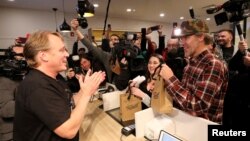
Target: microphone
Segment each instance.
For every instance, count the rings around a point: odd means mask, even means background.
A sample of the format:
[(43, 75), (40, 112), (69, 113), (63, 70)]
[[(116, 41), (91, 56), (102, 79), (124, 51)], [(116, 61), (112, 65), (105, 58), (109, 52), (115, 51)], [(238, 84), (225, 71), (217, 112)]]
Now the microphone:
[(189, 11), (190, 15), (192, 19), (195, 19), (194, 12), (193, 8), (191, 7), (190, 6)]
[(213, 6), (209, 8), (206, 10), (207, 14), (213, 14), (219, 11), (223, 8), (223, 5), (219, 5), (217, 6)]
[[(236, 29), (237, 29), (240, 40), (240, 41), (244, 41), (244, 38), (243, 33), (241, 27), (241, 26), (238, 22), (236, 25)], [(243, 53), (245, 55), (247, 55), (248, 52), (246, 48)]]

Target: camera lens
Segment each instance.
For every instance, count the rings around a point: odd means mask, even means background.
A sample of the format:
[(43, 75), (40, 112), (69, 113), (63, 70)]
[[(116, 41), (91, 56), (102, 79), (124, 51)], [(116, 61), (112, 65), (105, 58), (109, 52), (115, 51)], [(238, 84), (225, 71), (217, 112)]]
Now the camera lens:
[(87, 19), (83, 17), (80, 17), (76, 20), (78, 20), (80, 26), (84, 29), (88, 27)]

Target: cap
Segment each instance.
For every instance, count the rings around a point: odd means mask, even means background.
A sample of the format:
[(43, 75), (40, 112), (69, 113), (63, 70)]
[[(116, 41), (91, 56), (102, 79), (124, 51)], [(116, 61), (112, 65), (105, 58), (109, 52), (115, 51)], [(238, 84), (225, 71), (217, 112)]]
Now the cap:
[(208, 33), (209, 31), (209, 29), (206, 23), (205, 22), (205, 21), (198, 19), (189, 19), (191, 20), (184, 21), (182, 22), (181, 27), (181, 31), (180, 35), (176, 35), (174, 36), (181, 37), (194, 34), (199, 33)]

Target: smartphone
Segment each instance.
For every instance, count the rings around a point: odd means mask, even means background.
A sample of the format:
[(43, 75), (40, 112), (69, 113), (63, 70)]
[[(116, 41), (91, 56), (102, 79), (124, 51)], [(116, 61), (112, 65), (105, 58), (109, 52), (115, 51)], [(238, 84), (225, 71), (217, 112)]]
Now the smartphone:
[(151, 31), (155, 31), (159, 29), (159, 27), (161, 26), (158, 25), (150, 27)]

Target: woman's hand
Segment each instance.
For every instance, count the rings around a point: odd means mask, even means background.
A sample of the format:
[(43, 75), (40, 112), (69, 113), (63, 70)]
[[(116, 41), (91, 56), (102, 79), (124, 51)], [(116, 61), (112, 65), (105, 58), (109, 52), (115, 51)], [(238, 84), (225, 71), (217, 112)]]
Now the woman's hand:
[(131, 87), (131, 92), (132, 94), (141, 98), (145, 97), (144, 96), (144, 94), (139, 88), (135, 87)]

